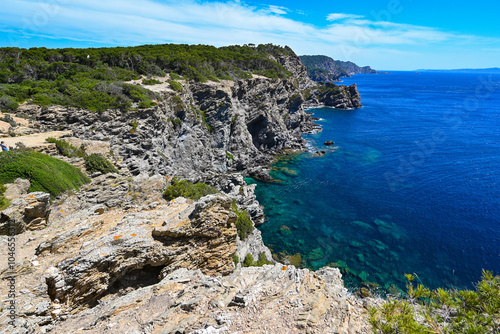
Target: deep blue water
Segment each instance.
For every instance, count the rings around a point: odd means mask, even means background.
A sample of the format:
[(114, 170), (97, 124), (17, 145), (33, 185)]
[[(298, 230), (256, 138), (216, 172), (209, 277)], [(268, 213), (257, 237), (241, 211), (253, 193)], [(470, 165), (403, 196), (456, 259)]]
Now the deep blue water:
[[(267, 221), (261, 228), (264, 241), (275, 253), (300, 254), (304, 266), (314, 269), (330, 264), (340, 267), (348, 286), (358, 286), (362, 282), (374, 282), (389, 291), (392, 284), (404, 287), (404, 273), (416, 273), (421, 282), (430, 287), (447, 287), (470, 288), (480, 279), (482, 268), (500, 273), (500, 75), (436, 73), (393, 72), (389, 74), (360, 75), (344, 79), (344, 84), (357, 83), (364, 108), (346, 111), (324, 108), (311, 110), (324, 129), (321, 133), (305, 136), (313, 151), (326, 150), (328, 154), (319, 158), (307, 153), (277, 161), (273, 175), (283, 183), (258, 183), (257, 198), (265, 207)], [(335, 141), (334, 147), (323, 146), (325, 140)]]

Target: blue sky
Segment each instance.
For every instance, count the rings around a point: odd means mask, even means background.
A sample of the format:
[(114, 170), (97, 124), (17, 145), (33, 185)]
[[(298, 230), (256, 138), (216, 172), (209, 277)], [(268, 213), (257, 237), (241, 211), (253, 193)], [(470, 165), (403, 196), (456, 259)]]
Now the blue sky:
[(410, 0), (302, 1), (241, 1), (97, 0), (10, 0), (3, 4), (0, 14), (0, 45), (24, 47), (81, 47), (126, 46), (146, 44), (177, 43), (223, 45), (254, 43), (271, 43), (291, 46), (298, 55), (325, 54), (335, 59), (349, 60), (381, 70), (398, 70), (500, 67), (500, 21), (497, 17), (500, 12), (499, 0), (469, 1)]

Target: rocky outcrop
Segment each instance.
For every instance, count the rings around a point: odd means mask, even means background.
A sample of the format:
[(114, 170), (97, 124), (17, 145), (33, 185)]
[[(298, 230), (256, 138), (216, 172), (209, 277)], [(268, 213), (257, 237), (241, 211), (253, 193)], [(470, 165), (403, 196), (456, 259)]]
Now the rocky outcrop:
[(349, 86), (339, 86), (333, 83), (320, 83), (317, 87), (308, 91), (309, 97), (306, 104), (311, 106), (324, 105), (340, 109), (353, 109), (362, 107), (360, 100), (361, 99), (356, 84)]
[[(57, 197), (50, 212), (46, 210), (45, 229), (19, 234), (20, 249), (15, 272), (0, 271), (0, 279), (15, 274), (19, 286), (23, 287), (17, 324), (28, 332), (96, 332), (234, 333), (251, 330), (256, 333), (369, 333), (365, 308), (373, 301), (357, 299), (343, 287), (338, 269), (326, 268), (316, 273), (279, 264), (243, 269), (236, 259), (243, 260), (248, 253), (256, 259), (263, 253), (269, 261), (272, 257), (257, 229), (244, 240), (240, 240), (235, 226), (236, 216), (231, 209), (233, 201), (248, 211), (256, 225), (264, 223), (264, 213), (254, 194), (255, 185), (246, 185), (242, 174), (268, 179), (267, 165), (275, 153), (304, 148), (302, 133), (315, 128), (312, 117), (304, 110), (309, 105), (327, 105), (345, 109), (360, 106), (356, 87), (341, 87), (315, 84), (306, 77), (306, 69), (292, 53), (271, 56), (293, 74), (290, 78), (273, 80), (259, 76), (245, 80), (200, 83), (182, 82), (182, 91), (161, 90), (162, 100), (153, 108), (126, 112), (111, 110), (99, 113), (79, 109), (58, 107), (44, 108), (24, 106), (42, 130), (71, 130), (75, 139), (66, 139), (74, 145), (106, 155), (121, 169), (118, 174), (94, 175), (91, 184), (83, 186), (79, 192), (70, 192)], [(225, 194), (205, 196), (197, 202), (179, 198), (167, 203), (160, 195), (172, 176), (209, 183)], [(25, 229), (32, 225), (31, 217), (18, 210), (14, 218), (25, 223)], [(0, 334), (10, 330), (2, 323), (9, 313), (0, 310)], [(7, 248), (6, 240), (0, 236), (0, 252)], [(0, 299), (7, 300), (2, 289)]]
[(33, 192), (33, 193), (22, 195), (12, 200), (12, 201), (9, 207), (0, 213), (0, 234), (5, 235), (11, 234), (12, 230), (16, 235), (27, 230), (41, 229), (47, 226), (50, 213), (50, 194), (41, 192)]
[(359, 300), (349, 294), (342, 284), (338, 269), (326, 268), (314, 274), (308, 270), (278, 264), (273, 266), (240, 268), (230, 275), (216, 278), (204, 275), (199, 271), (180, 269), (168, 275), (159, 283), (138, 289), (125, 295), (112, 295), (96, 307), (76, 315), (69, 315), (65, 321), (55, 323), (52, 330), (58, 333), (80, 331), (88, 333), (100, 333), (104, 332), (123, 333), (159, 332), (166, 333), (234, 333), (240, 332), (267, 333), (371, 333), (367, 320), (366, 307), (376, 302), (372, 300)]
[[(16, 321), (19, 333), (43, 332), (66, 333), (81, 331), (90, 333), (153, 332), (180, 333), (231, 333), (242, 331), (277, 333), (368, 333), (367, 307), (379, 301), (368, 299), (359, 299), (345, 290), (338, 269), (325, 268), (315, 273), (308, 270), (280, 264), (246, 268), (234, 264), (232, 255), (237, 254), (241, 260), (249, 253), (256, 258), (263, 252), (271, 257), (256, 229), (245, 241), (239, 240), (234, 223), (236, 218), (230, 208), (232, 199), (225, 195), (209, 195), (195, 202), (181, 198), (167, 202), (159, 196), (162, 183), (160, 179), (140, 176), (127, 180), (129, 187), (143, 193), (140, 198), (123, 207), (98, 204), (89, 195), (98, 183), (106, 193), (108, 188), (121, 187), (121, 180), (112, 174), (95, 178), (81, 193), (59, 198), (51, 208), (50, 223), (45, 229), (19, 234), (16, 241), (21, 246), (17, 253), (15, 272), (0, 271), (0, 279), (15, 274), (17, 286), (22, 287), (17, 298), (19, 316)], [(244, 202), (246, 191), (251, 191), (251, 186), (233, 186), (241, 181), (241, 176), (237, 174), (217, 181), (230, 188), (228, 192)], [(3, 303), (0, 313), (0, 333), (10, 333), (12, 328), (7, 325), (8, 310)], [(0, 252), (6, 252), (7, 242), (0, 235)], [(122, 192), (110, 192), (108, 196), (123, 197)], [(0, 300), (7, 300), (5, 289), (0, 291)]]
[(309, 77), (314, 81), (319, 82), (329, 82), (340, 81), (340, 77), (349, 77), (356, 74), (373, 74), (378, 72), (368, 66), (360, 67), (354, 63), (349, 61), (343, 61), (335, 60), (329, 57), (321, 55), (316, 55), (312, 56), (300, 56), (301, 60), (307, 68)]
[(66, 259), (48, 270), (47, 283), (49, 296), (71, 310), (95, 305), (98, 299), (105, 295), (156, 283), (171, 272), (180, 268), (197, 269), (208, 275), (226, 275), (234, 271), (233, 255), (236, 251), (236, 229), (234, 224), (236, 217), (230, 210), (231, 200), (227, 197), (212, 194), (195, 203), (190, 203), (186, 199), (178, 198), (163, 209), (150, 212), (128, 214), (115, 224), (107, 228), (104, 223), (98, 221), (61, 235), (39, 245), (37, 252), (38, 256), (57, 251), (70, 240), (75, 241), (75, 234), (79, 235), (80, 251), (74, 256)]

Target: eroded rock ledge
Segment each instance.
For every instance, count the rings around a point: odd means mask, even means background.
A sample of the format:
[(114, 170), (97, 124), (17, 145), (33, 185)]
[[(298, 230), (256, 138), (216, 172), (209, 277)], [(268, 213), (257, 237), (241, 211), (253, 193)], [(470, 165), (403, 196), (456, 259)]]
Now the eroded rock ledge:
[[(129, 204), (127, 209), (91, 203), (85, 193), (93, 188), (92, 183), (79, 194), (69, 196), (52, 205), (49, 225), (45, 229), (22, 233), (18, 237), (17, 243), (22, 246), (19, 251), (16, 278), (20, 291), (18, 299), (19, 313), (17, 333), (49, 332), (54, 333), (153, 333), (231, 333), (249, 330), (253, 333), (370, 333), (366, 317), (366, 307), (378, 301), (352, 296), (343, 286), (338, 269), (325, 268), (315, 273), (308, 270), (279, 264), (245, 268), (234, 264), (232, 257), (237, 252), (238, 238), (234, 224), (235, 216), (230, 210), (231, 200), (227, 195), (209, 195), (195, 202), (181, 198), (168, 202), (153, 194), (157, 191), (145, 192), (135, 205)], [(11, 333), (13, 328), (6, 326), (8, 311), (4, 310), (0, 315), (0, 333)], [(0, 238), (0, 251), (6, 251), (6, 239)], [(98, 179), (104, 190), (113, 185)], [(5, 279), (6, 271), (1, 271), (0, 277)], [(6, 298), (2, 289), (1, 300)]]

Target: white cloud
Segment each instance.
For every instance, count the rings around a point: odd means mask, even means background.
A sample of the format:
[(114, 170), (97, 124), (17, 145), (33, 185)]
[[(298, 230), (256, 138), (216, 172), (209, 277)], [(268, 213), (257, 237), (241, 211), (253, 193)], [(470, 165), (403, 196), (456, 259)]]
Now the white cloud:
[(268, 12), (281, 15), (287, 14), (289, 11), (286, 7), (280, 6), (270, 5), (268, 11)]
[(362, 18), (365, 16), (351, 14), (339, 13), (332, 13), (327, 16), (327, 20), (330, 21), (335, 21), (347, 19), (353, 19)]
[(216, 46), (251, 43), (271, 43), (290, 46), (299, 54), (326, 54), (338, 59), (359, 61), (363, 64), (377, 66), (371, 59), (377, 59), (388, 64), (382, 67), (387, 69), (401, 53), (414, 55), (421, 50), (439, 49), (443, 45), (480, 45), (486, 48), (499, 46), (499, 40), (443, 32), (435, 28), (370, 20), (359, 15), (340, 13), (328, 14), (329, 25), (322, 27), (287, 18), (288, 8), (276, 6), (253, 7), (237, 2), (221, 2), (166, 0), (161, 1), (139, 0), (48, 0), (46, 4), (35, 0), (13, 0), (4, 4), (0, 16), (0, 31), (4, 32), (0, 38), (1, 44), (12, 43), (15, 38), (20, 46), (28, 46), (33, 36), (48, 38), (90, 42), (103, 45), (132, 45), (164, 43), (211, 44)]

